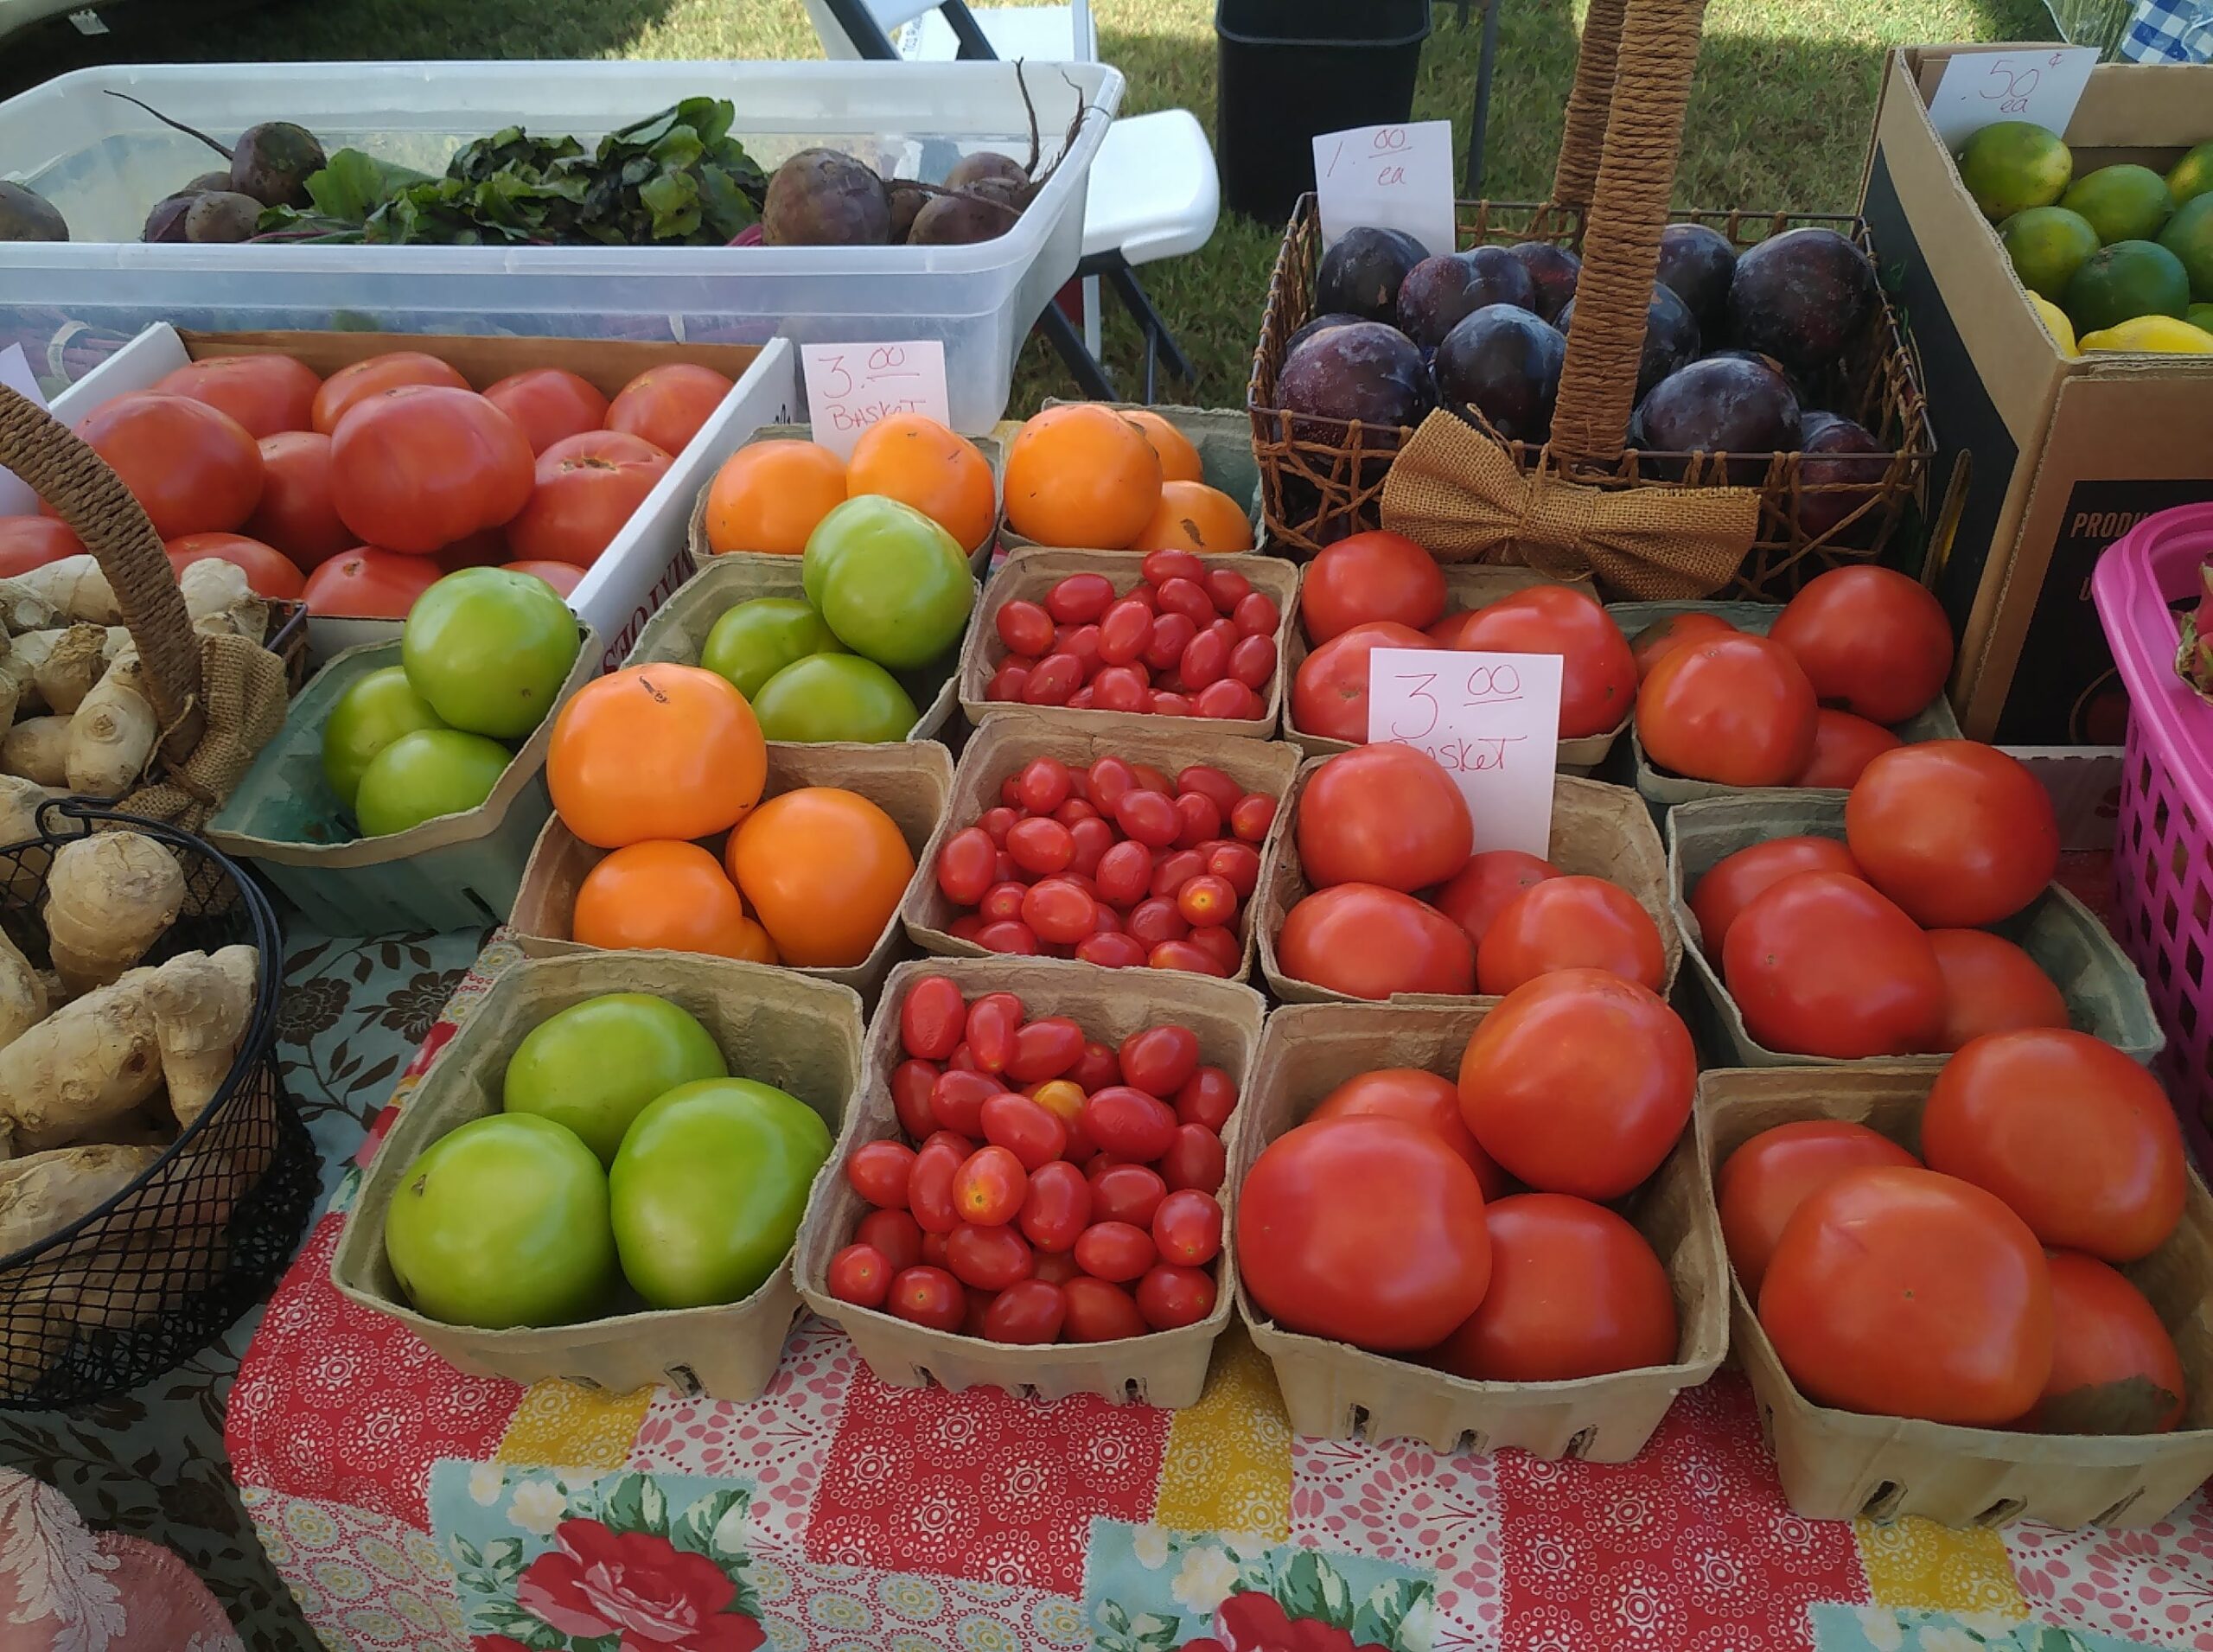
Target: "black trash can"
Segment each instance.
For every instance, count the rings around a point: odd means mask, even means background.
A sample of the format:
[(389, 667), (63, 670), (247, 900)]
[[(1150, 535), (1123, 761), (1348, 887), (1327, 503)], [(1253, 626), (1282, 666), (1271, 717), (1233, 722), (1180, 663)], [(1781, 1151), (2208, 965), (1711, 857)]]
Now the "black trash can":
[(1321, 132), (1408, 120), (1423, 41), (1430, 32), (1430, 0), (1217, 0), (1218, 71), (1216, 149), (1225, 202), (1233, 211), (1271, 224), (1286, 221), (1299, 195), (1315, 188), (1311, 139)]

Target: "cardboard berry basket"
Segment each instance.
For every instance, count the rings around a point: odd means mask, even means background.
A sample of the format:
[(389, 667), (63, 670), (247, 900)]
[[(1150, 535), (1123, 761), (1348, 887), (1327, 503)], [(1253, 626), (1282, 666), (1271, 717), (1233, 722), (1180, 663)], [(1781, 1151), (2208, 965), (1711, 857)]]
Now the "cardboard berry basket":
[[(2213, 1297), (2213, 1201), (2193, 1168), (2178, 1228), (2155, 1252), (2120, 1269), (2146, 1296), (2174, 1339), (2185, 1372), (2186, 1414), (2174, 1432), (2143, 1435), (2070, 1435), (1966, 1427), (1842, 1411), (1814, 1404), (1795, 1386), (1759, 1323), (1754, 1304), (1730, 1273), (1732, 1346), (1749, 1378), (1790, 1507), (1808, 1518), (1891, 1520), (1912, 1515), (1954, 1527), (1999, 1525), (2026, 1518), (2063, 1528), (2157, 1525), (2213, 1474), (2213, 1328), (2205, 1306)], [(1865, 1125), (1917, 1152), (1922, 1111), (1934, 1075), (1927, 1068), (1886, 1062), (1849, 1067), (1713, 1070), (1702, 1075), (1693, 1121), (1700, 1177), (1710, 1190), (1716, 1169), (1747, 1139), (1777, 1125), (1801, 1119), (1841, 1119)]]
[[(1596, 876), (1619, 885), (1636, 897), (1659, 927), (1665, 963), (1662, 997), (1671, 992), (1680, 963), (1681, 942), (1668, 902), (1666, 854), (1657, 829), (1639, 797), (1628, 788), (1571, 775), (1555, 779), (1549, 861), (1563, 874)], [(1296, 836), (1298, 799), (1325, 757), (1304, 762), (1294, 781), (1288, 807), (1279, 812), (1253, 907), (1263, 977), (1272, 997), (1286, 1004), (1359, 1003), (1364, 1001), (1288, 974), (1277, 954), (1276, 939), (1291, 909), (1312, 891), (1300, 864)], [(1388, 1001), (1394, 1005), (1454, 1008), (1497, 1003), (1496, 995), (1399, 994)]]
[[(1782, 611), (1781, 604), (1747, 602), (1692, 603), (1610, 603), (1608, 612), (1630, 639), (1654, 622), (1691, 612), (1711, 614), (1729, 622), (1738, 630), (1765, 636)], [(1648, 756), (1632, 722), (1629, 734), (1636, 787), (1659, 815), (1675, 805), (1707, 798), (1740, 795), (1747, 789), (1690, 778), (1660, 768)], [(1961, 737), (1960, 727), (1948, 699), (1941, 693), (1930, 705), (1891, 730), (1906, 743)], [(1812, 797), (1842, 799), (1846, 788), (1778, 788)]]
[[(931, 741), (893, 744), (770, 744), (763, 800), (806, 787), (834, 787), (855, 792), (881, 807), (895, 821), (918, 864), (905, 900), (928, 875), (926, 849), (943, 817), (953, 782), (953, 766), (946, 748)], [(509, 922), (526, 957), (550, 957), (597, 951), (571, 937), (577, 895), (586, 876), (609, 852), (580, 841), (556, 814), (547, 820), (529, 856)], [(777, 966), (796, 974), (845, 986), (871, 1001), (899, 947), (900, 920), (895, 910), (864, 961), (847, 967)], [(712, 843), (719, 856), (724, 839)]]
[[(1460, 563), (1441, 564), (1451, 612), (1472, 611), (1515, 592), (1543, 584), (1565, 584), (1595, 597), (1595, 589), (1587, 577), (1568, 581), (1553, 580), (1534, 570), (1498, 565)], [(1301, 617), (1291, 626), (1285, 651), (1284, 734), (1309, 756), (1321, 756), (1351, 749), (1355, 743), (1305, 731), (1298, 727), (1292, 685), (1300, 667), (1315, 649), (1307, 641), (1303, 616), (1303, 596), (1311, 564), (1300, 566)], [(1559, 740), (1556, 762), (1560, 772), (1586, 775), (1603, 763), (1629, 723), (1631, 707), (1614, 728), (1601, 734)]]
[[(1522, 1449), (1538, 1457), (1625, 1463), (1640, 1451), (1680, 1391), (1704, 1382), (1719, 1365), (1727, 1344), (1727, 1281), (1718, 1217), (1688, 1130), (1653, 1177), (1617, 1207), (1653, 1246), (1672, 1284), (1680, 1337), (1674, 1363), (1576, 1380), (1532, 1383), (1470, 1381), (1415, 1362), (1278, 1327), (1240, 1286), (1238, 1306), (1256, 1345), (1272, 1362), (1295, 1432), (1321, 1438), (1419, 1438), (1441, 1453)], [(1479, 1005), (1448, 1009), (1335, 1004), (1285, 1006), (1270, 1016), (1244, 1126), (1230, 1153), (1229, 1185), (1234, 1193), (1267, 1145), (1303, 1122), (1324, 1096), (1351, 1078), (1381, 1068), (1405, 1065), (1454, 1075), (1470, 1036), (1489, 1011)]]
[[(716, 621), (740, 603), (767, 596), (806, 600), (800, 558), (734, 555), (713, 558), (670, 596), (646, 623), (623, 663), (626, 667), (662, 660), (696, 666)], [(894, 673), (917, 707), (919, 718), (906, 737), (910, 742), (934, 739), (953, 718), (956, 704), (955, 675), (965, 642), (933, 666), (913, 672)], [(973, 609), (968, 627), (973, 633), (978, 610)]]
[[(1700, 878), (1727, 855), (1759, 842), (1798, 836), (1819, 836), (1842, 841), (1845, 837), (1843, 793), (1749, 791), (1684, 804), (1668, 811), (1668, 905), (1709, 1025), (1709, 1047), (1732, 1064), (1745, 1067), (1822, 1065), (1859, 1068), (1877, 1065), (1867, 1060), (1844, 1062), (1773, 1050), (1756, 1042), (1724, 982), (1719, 960), (1708, 955), (1688, 900)], [(2055, 882), (2024, 911), (1991, 928), (2023, 947), (2062, 991), (2072, 1024), (2148, 1065), (2165, 1042), (2141, 977), (2101, 921), (2063, 886)], [(1948, 1058), (1936, 1053), (1894, 1059), (1902, 1065), (1932, 1072)]]
[(845, 1178), (843, 1166), (857, 1149), (874, 1140), (902, 1138), (887, 1080), (902, 1057), (899, 1009), (914, 982), (930, 974), (949, 977), (969, 999), (997, 990), (1017, 993), (1032, 1013), (1066, 1015), (1081, 1025), (1088, 1037), (1113, 1044), (1149, 1026), (1173, 1023), (1197, 1034), (1202, 1063), (1221, 1067), (1238, 1085), (1239, 1102), (1222, 1134), (1233, 1164), (1247, 1111), (1261, 1035), (1265, 1002), (1251, 987), (1180, 972), (1136, 970), (1109, 972), (1067, 960), (1025, 958), (914, 960), (895, 966), (867, 1031), (864, 1078), (824, 1176), (816, 1185), (794, 1253), (799, 1289), (811, 1308), (845, 1330), (878, 1380), (900, 1387), (992, 1386), (1052, 1400), (1079, 1393), (1170, 1408), (1189, 1406), (1202, 1397), (1213, 1343), (1228, 1324), (1236, 1283), (1229, 1235), (1235, 1215), (1229, 1181), (1223, 1186), (1224, 1247), (1217, 1263), (1215, 1311), (1196, 1325), (1104, 1343), (1012, 1346), (924, 1327), (832, 1297), (826, 1284), (829, 1261), (847, 1244), (867, 1207)]
[[(1204, 719), (1147, 718), (1155, 727), (1113, 732), (1073, 732), (1025, 707), (990, 718), (970, 739), (953, 775), (949, 800), (925, 850), (901, 911), (907, 935), (925, 951), (942, 956), (982, 958), (993, 954), (947, 932), (960, 912), (937, 885), (934, 868), (945, 843), (998, 803), (1001, 783), (1036, 757), (1054, 756), (1075, 769), (1108, 756), (1152, 764), (1171, 777), (1191, 764), (1217, 767), (1247, 789), (1276, 797), (1279, 808), (1266, 839), (1253, 846), (1264, 855), (1283, 819), (1283, 807), (1299, 762), (1296, 751), (1279, 742), (1258, 742), (1218, 732)], [(1255, 954), (1254, 901), (1247, 900), (1238, 917), (1245, 942), (1237, 979), (1249, 974)]]
[[(1260, 471), (1253, 455), (1249, 415), (1238, 409), (1212, 409), (1161, 405), (1103, 403), (1113, 411), (1146, 411), (1158, 415), (1191, 442), (1201, 460), (1202, 482), (1247, 505), (1255, 549), (1265, 543), (1265, 526), (1260, 511)], [(998, 544), (1007, 552), (1038, 546), (1040, 543), (1017, 532), (1005, 521), (1003, 510)], [(1042, 404), (1043, 411), (1074, 404), (1047, 397)]]
[[(863, 1022), (860, 999), (849, 988), (743, 962), (666, 953), (591, 954), (517, 962), (501, 973), (408, 1100), (370, 1166), (330, 1266), (334, 1285), (353, 1303), (397, 1321), (459, 1368), (527, 1384), (552, 1377), (619, 1394), (652, 1384), (734, 1402), (757, 1398), (774, 1375), (786, 1334), (802, 1308), (788, 1260), (749, 1297), (730, 1304), (673, 1310), (649, 1309), (624, 1285), (603, 1317), (564, 1326), (486, 1330), (435, 1322), (410, 1307), (385, 1256), (386, 1215), (410, 1167), (422, 1152), (459, 1125), (501, 1111), (504, 1068), (520, 1038), (555, 1012), (606, 992), (642, 992), (670, 1000), (698, 1018), (716, 1040), (734, 1075), (775, 1086), (804, 1101), (837, 1133), (860, 1081)], [(832, 1170), (827, 1164), (813, 1185), (816, 1198)]]
[[(1048, 715), (1071, 730), (1101, 730), (1154, 726), (1170, 720), (1154, 714), (1072, 709), (1058, 705), (1017, 705), (985, 699), (987, 684), (1009, 652), (996, 629), (996, 615), (1004, 602), (1019, 599), (1042, 603), (1047, 591), (1062, 577), (1085, 572), (1105, 574), (1120, 596), (1141, 583), (1141, 555), (1130, 552), (1036, 547), (1014, 552), (988, 581), (962, 650), (958, 678), (960, 706), (973, 724), (1013, 709)], [(1218, 568), (1240, 573), (1276, 604), (1279, 617), (1276, 635), (1279, 667), (1263, 694), (1264, 715), (1252, 719), (1195, 719), (1215, 730), (1264, 741), (1273, 737), (1288, 692), (1285, 665), (1293, 628), (1298, 571), (1294, 564), (1272, 556), (1247, 552), (1199, 558), (1209, 571)]]

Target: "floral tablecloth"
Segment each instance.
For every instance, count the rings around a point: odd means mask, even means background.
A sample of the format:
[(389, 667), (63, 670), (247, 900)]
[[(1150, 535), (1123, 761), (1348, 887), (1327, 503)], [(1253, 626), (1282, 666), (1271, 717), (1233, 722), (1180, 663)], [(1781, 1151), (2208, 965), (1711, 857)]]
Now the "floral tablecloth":
[[(990, 1391), (897, 1390), (876, 1381), (841, 1332), (810, 1317), (794, 1329), (771, 1390), (753, 1405), (464, 1377), (387, 1320), (344, 1303), (327, 1277), (351, 1184), (319, 1221), (247, 1349), (232, 1398), (226, 1438), (243, 1500), (274, 1566), (332, 1652), (963, 1652), (1393, 1649), (1760, 1652), (2115, 1652), (2140, 1646), (2213, 1652), (2213, 1508), (2201, 1496), (2159, 1528), (2114, 1533), (1808, 1521), (1786, 1507), (1742, 1381), (1726, 1374), (1683, 1397), (1647, 1451), (1626, 1466), (1437, 1454), (1411, 1441), (1352, 1445), (1292, 1437), (1266, 1362), (1236, 1333), (1219, 1344), (1203, 1401), (1179, 1413), (1082, 1397), (1051, 1404)], [(399, 1084), (399, 1104), (513, 949), (495, 938)]]

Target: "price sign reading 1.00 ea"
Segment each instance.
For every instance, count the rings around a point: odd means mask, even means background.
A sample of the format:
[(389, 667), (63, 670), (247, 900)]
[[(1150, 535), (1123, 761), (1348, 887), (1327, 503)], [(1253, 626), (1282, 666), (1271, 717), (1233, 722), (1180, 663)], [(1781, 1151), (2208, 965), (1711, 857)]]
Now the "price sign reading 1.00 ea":
[(1326, 245), (1356, 226), (1397, 229), (1411, 235), (1432, 255), (1449, 254), (1456, 250), (1451, 122), (1440, 120), (1352, 129), (1316, 137), (1313, 143), (1320, 228)]
[(800, 354), (813, 439), (845, 458), (868, 427), (894, 415), (915, 412), (950, 426), (950, 412), (942, 343), (935, 340), (854, 344), (801, 345)]
[(1376, 649), (1369, 655), (1368, 737), (1370, 743), (1397, 743), (1424, 751), (1451, 773), (1470, 807), (1477, 852), (1511, 848), (1542, 857), (1548, 854), (1563, 667), (1559, 655), (1493, 654), (1442, 650)]

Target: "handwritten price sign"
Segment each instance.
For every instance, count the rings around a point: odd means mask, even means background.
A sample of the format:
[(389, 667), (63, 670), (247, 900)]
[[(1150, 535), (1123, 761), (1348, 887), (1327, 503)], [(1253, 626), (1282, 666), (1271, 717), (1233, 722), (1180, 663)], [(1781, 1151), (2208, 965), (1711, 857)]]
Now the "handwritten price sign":
[(1313, 138), (1317, 196), (1323, 240), (1331, 243), (1355, 226), (1392, 227), (1413, 235), (1432, 255), (1456, 250), (1451, 122), (1441, 120), (1353, 129)]
[(1433, 757), (1452, 775), (1470, 807), (1477, 852), (1514, 848), (1541, 857), (1548, 853), (1557, 749), (1562, 662), (1559, 655), (1491, 654), (1442, 650), (1378, 649), (1370, 654), (1368, 741), (1403, 743)]
[(950, 416), (942, 342), (936, 341), (844, 345), (801, 345), (800, 354), (814, 441), (846, 458), (864, 431), (889, 416), (918, 413), (950, 427)]
[(1931, 121), (1948, 148), (1956, 149), (1980, 128), (2002, 121), (2025, 121), (2063, 136), (2100, 54), (2095, 48), (2057, 48), (1955, 54), (1948, 61), (1929, 103)]

